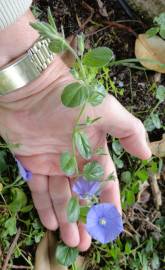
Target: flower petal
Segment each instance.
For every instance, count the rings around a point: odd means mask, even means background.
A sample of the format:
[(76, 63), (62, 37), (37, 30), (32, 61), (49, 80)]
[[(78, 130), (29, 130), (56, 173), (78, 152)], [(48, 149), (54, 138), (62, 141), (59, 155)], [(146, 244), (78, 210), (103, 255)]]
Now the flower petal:
[(32, 179), (32, 173), (30, 171), (23, 167), (23, 166), (20, 161), (15, 158), (15, 159), (17, 163), (18, 168), (20, 176), (22, 176), (22, 178), (26, 181), (28, 181)]

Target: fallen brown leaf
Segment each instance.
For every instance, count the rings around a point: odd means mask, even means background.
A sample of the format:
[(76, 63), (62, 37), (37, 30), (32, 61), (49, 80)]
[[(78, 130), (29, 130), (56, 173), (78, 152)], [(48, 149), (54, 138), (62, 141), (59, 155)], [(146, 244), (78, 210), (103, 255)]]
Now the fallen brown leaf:
[(135, 54), (138, 59), (146, 59), (143, 61), (144, 60), (140, 60), (140, 63), (145, 67), (151, 70), (153, 70), (161, 73), (165, 73), (165, 67), (164, 67), (159, 64), (165, 64), (165, 41), (158, 36), (155, 36), (150, 38), (146, 35), (148, 34), (140, 34), (136, 40), (135, 49)]
[(152, 152), (152, 154), (160, 158), (165, 157), (165, 134), (163, 134), (163, 136), (162, 140), (158, 141), (157, 141), (150, 143), (150, 148)]

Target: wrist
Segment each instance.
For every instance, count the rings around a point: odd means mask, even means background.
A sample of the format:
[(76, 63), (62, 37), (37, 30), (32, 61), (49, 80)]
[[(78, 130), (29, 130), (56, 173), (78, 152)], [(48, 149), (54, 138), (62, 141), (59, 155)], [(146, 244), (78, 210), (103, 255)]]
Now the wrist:
[(39, 35), (36, 30), (35, 30), (30, 26), (30, 22), (34, 22), (35, 20), (34, 16), (33, 15), (30, 10), (16, 22), (0, 32), (0, 67), (4, 66), (13, 60), (17, 58), (26, 52), (35, 42), (38, 39)]

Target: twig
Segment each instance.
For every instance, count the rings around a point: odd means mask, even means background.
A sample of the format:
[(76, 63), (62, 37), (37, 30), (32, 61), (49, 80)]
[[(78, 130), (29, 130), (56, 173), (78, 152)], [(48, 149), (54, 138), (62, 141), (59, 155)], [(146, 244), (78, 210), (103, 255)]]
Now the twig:
[(17, 265), (12, 265), (8, 264), (8, 267), (11, 269), (32, 269), (32, 267), (30, 266), (23, 266), (19, 265), (21, 266)]
[(8, 267), (8, 263), (11, 257), (16, 245), (18, 240), (20, 236), (21, 230), (22, 229), (18, 228), (17, 233), (9, 249), (3, 265), (2, 268), (2, 270), (7, 270)]
[(112, 21), (109, 21), (104, 23), (110, 26), (108, 27), (112, 27), (120, 29), (126, 30), (131, 33), (136, 37), (137, 37), (137, 33), (130, 27), (120, 23)]
[(155, 173), (154, 175), (149, 169), (149, 177), (152, 191), (153, 195), (156, 208), (157, 209), (161, 208), (159, 207), (162, 206), (162, 197), (160, 189), (157, 181), (157, 177)]
[(126, 30), (127, 32), (131, 33), (136, 37), (137, 37), (137, 33), (130, 27), (120, 23), (111, 21), (107, 21), (109, 22), (105, 22), (105, 24), (109, 24), (99, 29), (88, 34), (86, 34), (86, 37), (92, 36), (98, 33), (111, 27), (122, 29)]
[(86, 9), (90, 11), (90, 15), (89, 16), (84, 23), (80, 25), (80, 21), (77, 15), (76, 16), (78, 23), (80, 28), (79, 31), (82, 31), (89, 22), (91, 21), (94, 14), (94, 10), (90, 5), (83, 1), (82, 4), (82, 6)]

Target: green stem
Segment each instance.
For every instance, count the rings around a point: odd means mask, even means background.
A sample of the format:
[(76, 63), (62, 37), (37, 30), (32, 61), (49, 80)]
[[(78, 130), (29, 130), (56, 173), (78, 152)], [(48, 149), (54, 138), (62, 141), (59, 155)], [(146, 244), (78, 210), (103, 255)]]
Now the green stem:
[(86, 103), (84, 103), (81, 108), (80, 112), (75, 122), (75, 125), (73, 129), (72, 138), (72, 148), (73, 154), (75, 158), (76, 166), (76, 173), (79, 177), (79, 172), (77, 160), (76, 155), (76, 147), (75, 138), (75, 134), (77, 130), (77, 127), (79, 123), (81, 117), (85, 109)]
[(150, 116), (155, 112), (161, 103), (161, 101), (158, 101), (158, 102), (154, 108), (152, 110), (150, 114)]

